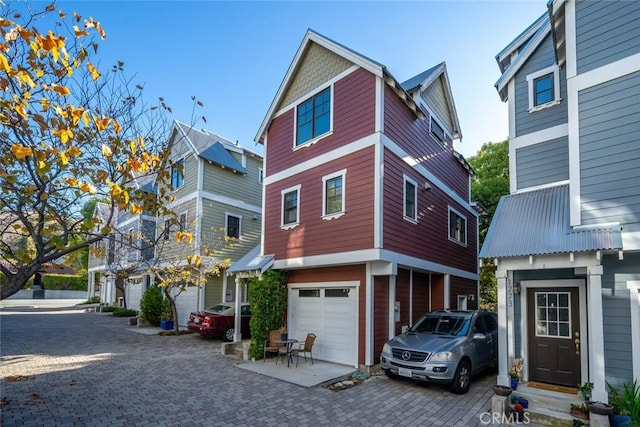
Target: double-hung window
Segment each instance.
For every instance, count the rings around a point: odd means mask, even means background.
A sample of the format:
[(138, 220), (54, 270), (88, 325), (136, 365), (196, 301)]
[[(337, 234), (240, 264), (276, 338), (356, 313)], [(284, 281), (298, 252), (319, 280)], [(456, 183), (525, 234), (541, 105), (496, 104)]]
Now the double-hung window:
[(446, 141), (446, 137), (445, 132), (442, 126), (435, 120), (434, 120), (432, 116), (430, 123), (431, 133), (440, 143), (444, 144)]
[(240, 238), (240, 231), (241, 217), (236, 215), (226, 213), (226, 237), (238, 239)]
[(323, 177), (323, 218), (328, 219), (332, 219), (342, 215), (345, 211), (345, 193), (344, 189), (346, 170), (342, 170), (327, 176)]
[(308, 141), (313, 139), (325, 133), (329, 132), (331, 119), (331, 89), (327, 88), (298, 105), (297, 110), (296, 146), (301, 145)]
[(467, 231), (466, 218), (450, 207), (449, 208), (449, 239), (462, 244), (466, 245), (467, 241)]
[(187, 212), (184, 212), (180, 214), (179, 219), (179, 231), (181, 232), (185, 232), (187, 229)]
[(559, 67), (554, 65), (537, 71), (526, 76), (528, 88), (528, 112), (534, 112), (552, 106), (559, 104), (561, 100), (560, 95)]
[(407, 176), (405, 174), (404, 179), (404, 194), (403, 198), (404, 202), (404, 210), (403, 214), (404, 218), (413, 222), (417, 222), (417, 183)]
[(179, 160), (172, 164), (171, 169), (171, 185), (173, 189), (177, 189), (181, 187), (184, 183), (184, 158)]
[(300, 201), (299, 197), (300, 191), (300, 185), (281, 191), (282, 201), (281, 226), (285, 228), (290, 228), (299, 224), (300, 218)]

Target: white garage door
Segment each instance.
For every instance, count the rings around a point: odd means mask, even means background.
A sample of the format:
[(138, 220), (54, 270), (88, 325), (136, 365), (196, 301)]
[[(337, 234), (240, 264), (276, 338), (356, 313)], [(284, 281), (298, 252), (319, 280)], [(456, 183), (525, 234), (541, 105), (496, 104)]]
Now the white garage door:
[(327, 283), (316, 286), (292, 287), (289, 292), (289, 336), (302, 341), (308, 333), (313, 332), (317, 337), (313, 349), (314, 358), (321, 360), (350, 365), (357, 366), (357, 294), (355, 286), (337, 286)]

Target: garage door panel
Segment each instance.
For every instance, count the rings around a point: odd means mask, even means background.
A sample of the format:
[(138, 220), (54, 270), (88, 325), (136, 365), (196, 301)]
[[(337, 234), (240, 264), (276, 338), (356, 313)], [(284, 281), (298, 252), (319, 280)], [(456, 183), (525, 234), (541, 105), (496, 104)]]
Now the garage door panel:
[(290, 289), (291, 318), (290, 331), (296, 339), (302, 341), (310, 331), (317, 335), (313, 350), (314, 358), (322, 360), (352, 365), (356, 364), (356, 291), (354, 287), (340, 288), (327, 288), (320, 286), (318, 288)]

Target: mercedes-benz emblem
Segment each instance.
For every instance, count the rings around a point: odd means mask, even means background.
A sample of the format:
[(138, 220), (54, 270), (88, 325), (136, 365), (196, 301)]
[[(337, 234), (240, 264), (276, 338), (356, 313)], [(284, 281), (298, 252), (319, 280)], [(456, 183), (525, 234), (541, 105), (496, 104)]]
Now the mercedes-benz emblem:
[(401, 356), (403, 360), (408, 361), (411, 359), (411, 355), (410, 351), (404, 351)]

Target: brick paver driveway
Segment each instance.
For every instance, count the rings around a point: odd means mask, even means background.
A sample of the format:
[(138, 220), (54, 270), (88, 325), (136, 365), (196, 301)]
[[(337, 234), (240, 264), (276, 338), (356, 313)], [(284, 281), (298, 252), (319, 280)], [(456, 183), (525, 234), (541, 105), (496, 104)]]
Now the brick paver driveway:
[(1, 344), (0, 381), (2, 405), (0, 422), (1, 426), (213, 426), (340, 425), (359, 426), (416, 425), (468, 426), (483, 425), (481, 413), (489, 410), (495, 373), (489, 373), (476, 379), (468, 395), (458, 396), (439, 386), (392, 380), (382, 376), (375, 376), (355, 387), (337, 392), (320, 386), (308, 389), (233, 367), (240, 359), (219, 355), (219, 341), (188, 335), (169, 337), (141, 334), (128, 330), (127, 319), (73, 309), (31, 309), (15, 307), (2, 309), (0, 319)]

